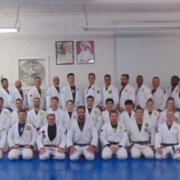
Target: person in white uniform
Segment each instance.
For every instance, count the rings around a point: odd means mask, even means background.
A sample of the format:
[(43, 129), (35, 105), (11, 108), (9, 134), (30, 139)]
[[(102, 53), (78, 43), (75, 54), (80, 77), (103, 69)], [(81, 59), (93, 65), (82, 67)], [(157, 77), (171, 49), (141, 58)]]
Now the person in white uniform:
[(152, 124), (155, 131), (157, 130), (158, 123), (159, 117), (159, 113), (158, 111), (154, 109), (154, 103), (153, 99), (150, 98), (147, 102), (146, 107), (146, 109), (144, 111), (144, 119), (145, 119), (151, 123)]
[(3, 151), (6, 145), (7, 132), (4, 128), (2, 124), (0, 122), (0, 159), (4, 158), (3, 157)]
[(127, 74), (122, 74), (121, 79), (121, 83), (122, 87), (119, 94), (119, 109), (120, 113), (124, 111), (125, 109), (125, 101), (129, 99), (133, 101), (134, 104), (135, 100), (135, 91), (134, 87), (132, 87), (129, 83), (129, 75)]
[(48, 110), (51, 106), (51, 98), (54, 97), (58, 97), (59, 99), (59, 108), (61, 108), (60, 93), (61, 95), (60, 81), (59, 77), (55, 76), (53, 79), (53, 85), (47, 89), (46, 104)]
[(67, 75), (68, 85), (64, 86), (61, 91), (61, 101), (62, 109), (65, 110), (66, 110), (66, 102), (69, 100), (73, 100), (74, 102), (74, 106), (77, 107), (80, 105), (82, 105), (82, 97), (80, 89), (75, 85), (75, 75), (72, 73), (70, 73)]
[(89, 86), (85, 88), (84, 96), (85, 106), (87, 103), (86, 101), (88, 96), (93, 96), (94, 98), (94, 106), (96, 107), (100, 107), (102, 100), (102, 95), (100, 87), (99, 88), (96, 84), (95, 86), (95, 81), (96, 77), (94, 73), (89, 73), (88, 76)]
[(119, 159), (126, 159), (128, 156), (127, 152), (125, 148), (126, 144), (127, 144), (128, 138), (126, 129), (124, 125), (118, 122), (119, 117), (118, 119), (119, 114), (116, 110), (112, 110), (109, 114), (110, 118), (110, 122), (103, 125), (102, 129), (101, 127), (100, 137), (100, 141), (103, 147), (102, 154), (102, 158), (104, 159), (108, 159), (112, 158), (113, 155)]
[(46, 108), (46, 100), (45, 93), (41, 88), (41, 78), (39, 77), (35, 77), (35, 81), (34, 82), (35, 86), (28, 92), (28, 100), (29, 108), (31, 109), (35, 108), (34, 107), (33, 99), (37, 97), (40, 98), (41, 102), (41, 109), (45, 110)]
[(110, 122), (110, 118), (109, 115), (110, 111), (114, 110), (114, 100), (112, 98), (108, 98), (106, 101), (106, 110), (102, 112), (102, 118), (103, 124), (108, 123)]
[(60, 160), (65, 159), (65, 152), (66, 138), (65, 133), (63, 128), (57, 125), (55, 115), (53, 114), (48, 114), (47, 119), (47, 124), (42, 127), (41, 128), (38, 133), (37, 140), (37, 145), (39, 152), (39, 156), (40, 160), (44, 160), (49, 159), (52, 157), (54, 159), (58, 159)]
[[(19, 118), (18, 120), (18, 111), (23, 109), (23, 103), (22, 99), (16, 99), (16, 103), (15, 101), (16, 105), (16, 110), (14, 110), (11, 114), (11, 127), (14, 123), (18, 122)], [(28, 117), (28, 112), (27, 115)]]
[[(131, 152), (131, 157), (135, 159), (138, 159), (142, 156), (140, 155), (144, 155), (144, 157), (150, 159), (154, 158), (154, 153), (152, 147), (154, 146), (154, 142), (155, 134), (153, 126), (147, 121), (143, 118), (144, 115), (143, 110), (141, 107), (137, 107), (135, 113), (135, 120), (127, 126), (127, 129), (130, 140), (131, 145), (130, 154)], [(150, 141), (151, 138), (151, 143)]]
[(160, 81), (159, 77), (153, 77), (152, 81), (153, 89), (151, 91), (153, 98), (154, 102), (154, 106), (155, 110), (158, 110), (160, 112), (164, 110), (166, 105), (166, 100), (167, 102), (168, 95), (166, 91), (160, 87)]
[(55, 96), (56, 97), (52, 97), (51, 100), (51, 106), (46, 112), (47, 116), (49, 114), (55, 114), (56, 119), (56, 123), (59, 124), (60, 122), (60, 118), (63, 111), (61, 111), (63, 110), (59, 108), (59, 98)]
[(0, 122), (3, 126), (6, 131), (8, 131), (10, 127), (11, 121), (11, 113), (8, 109), (4, 108), (4, 100), (1, 96), (0, 98)]
[(129, 99), (130, 100), (126, 100), (125, 103), (125, 111), (123, 111), (120, 115), (120, 119), (119, 121), (126, 127), (130, 124), (128, 123), (132, 123), (132, 122), (135, 118), (134, 106), (133, 101)]
[(177, 111), (180, 111), (180, 92), (179, 81), (179, 77), (177, 76), (172, 76), (171, 81), (171, 87), (168, 91), (168, 94), (169, 96), (174, 98)]
[(174, 159), (180, 160), (180, 125), (175, 122), (174, 119), (174, 113), (172, 110), (168, 110), (166, 114), (167, 118), (166, 122), (165, 122), (159, 126), (156, 135), (155, 140), (156, 158), (159, 159), (164, 159), (170, 156), (171, 157)]
[(135, 106), (136, 108), (139, 105), (140, 106), (144, 109), (145, 109), (147, 101), (150, 98), (152, 98), (152, 96), (150, 88), (143, 84), (144, 80), (142, 75), (138, 75), (136, 79), (137, 85), (136, 91)]
[(96, 107), (94, 107), (94, 97), (92, 96), (88, 96), (87, 99), (86, 115), (86, 118), (93, 121), (94, 125), (98, 131), (99, 132), (101, 128), (102, 124), (102, 118), (100, 110)]
[(41, 102), (40, 98), (36, 97), (35, 99), (34, 97), (33, 104), (34, 108), (33, 109), (29, 111), (28, 116), (28, 122), (33, 124), (36, 129), (38, 130), (44, 125), (47, 123), (46, 112), (40, 108)]
[(93, 123), (92, 121), (88, 121), (85, 116), (86, 112), (85, 111), (85, 107), (83, 106), (79, 106), (77, 109), (77, 116), (78, 114), (77, 120), (72, 123), (71, 127), (68, 131), (67, 136), (67, 146), (69, 149), (70, 160), (77, 160), (81, 157), (79, 156), (82, 155), (88, 160), (94, 160), (95, 156), (95, 147), (97, 146), (98, 138), (98, 134), (96, 128)]
[(3, 78), (2, 77), (1, 82), (2, 89), (0, 89), (0, 97), (4, 99), (4, 108), (8, 109), (8, 110), (12, 111), (12, 110), (9, 104), (9, 100), (11, 93), (10, 88), (9, 90), (9, 86), (8, 79), (7, 78)]
[(68, 100), (66, 104), (66, 110), (62, 112), (60, 119), (60, 125), (62, 128), (63, 126), (66, 132), (67, 132), (69, 128), (70, 128), (72, 123), (73, 123), (73, 121), (77, 120), (77, 112), (75, 108), (74, 107), (74, 101), (72, 100)]
[(158, 124), (158, 125), (160, 124), (164, 124), (162, 123), (166, 122), (167, 118), (166, 114), (168, 110), (172, 110), (174, 112), (175, 118), (175, 120), (178, 124), (180, 121), (180, 116), (179, 112), (176, 111), (176, 109), (175, 102), (173, 97), (169, 97), (167, 100), (166, 105), (166, 109), (160, 113)]
[(114, 106), (116, 109), (119, 101), (119, 95), (118, 88), (111, 83), (111, 76), (108, 74), (107, 73), (104, 77), (105, 86), (102, 89), (102, 98), (101, 111), (104, 111), (106, 107), (106, 99), (111, 98), (114, 100)]
[(33, 158), (33, 147), (35, 146), (36, 140), (37, 132), (33, 125), (30, 123), (26, 122), (27, 114), (26, 110), (20, 110), (18, 113), (18, 115), (19, 121), (13, 125), (10, 129), (8, 133), (7, 141), (10, 148), (10, 150), (8, 154), (8, 159), (12, 160), (16, 160), (20, 158), (22, 155), (22, 158), (28, 160)]
[(28, 107), (27, 95), (25, 91), (22, 90), (22, 84), (20, 80), (16, 80), (18, 81), (15, 81), (15, 89), (12, 91), (10, 96), (9, 97), (9, 105), (10, 107), (13, 111), (16, 110), (16, 101), (17, 99), (21, 99), (23, 103), (23, 109), (27, 109)]

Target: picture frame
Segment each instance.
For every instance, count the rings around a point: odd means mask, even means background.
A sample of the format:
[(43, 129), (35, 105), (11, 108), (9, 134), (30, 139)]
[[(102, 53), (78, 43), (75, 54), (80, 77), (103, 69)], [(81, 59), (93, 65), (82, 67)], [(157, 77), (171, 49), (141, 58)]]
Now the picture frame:
[(19, 80), (21, 81), (23, 85), (23, 89), (29, 89), (33, 87), (34, 85), (34, 81), (35, 77), (40, 77), (42, 82), (41, 83), (41, 88), (43, 89), (47, 89), (49, 86), (49, 57), (47, 58), (37, 58), (19, 59), (18, 62), (19, 76)]
[(76, 44), (77, 61), (78, 64), (94, 64), (95, 62), (94, 44), (94, 41), (77, 41)]
[(56, 54), (56, 65), (69, 65), (74, 64), (74, 45), (73, 41), (57, 41), (55, 42)]

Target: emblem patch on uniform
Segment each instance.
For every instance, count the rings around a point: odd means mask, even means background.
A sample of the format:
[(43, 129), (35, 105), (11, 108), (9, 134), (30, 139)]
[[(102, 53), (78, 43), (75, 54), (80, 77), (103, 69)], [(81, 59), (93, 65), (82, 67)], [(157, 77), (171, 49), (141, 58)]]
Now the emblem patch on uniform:
[(31, 130), (31, 126), (27, 126), (26, 128), (29, 132)]
[(73, 90), (70, 91), (73, 93), (75, 93), (75, 91)]
[(119, 129), (122, 130), (122, 126), (120, 124)]
[(154, 115), (157, 116), (157, 112), (154, 112)]
[(100, 94), (100, 91), (97, 91), (98, 94)]
[(177, 126), (174, 127), (175, 130), (179, 130), (179, 127)]
[(144, 92), (144, 88), (140, 91), (143, 92)]
[(32, 95), (29, 96), (32, 97)]
[(95, 110), (94, 113), (96, 115), (98, 115), (98, 111)]
[(146, 127), (144, 130), (147, 134), (148, 130)]
[(145, 123), (145, 127), (149, 127), (149, 123)]
[(176, 89), (176, 92), (179, 93), (179, 89)]
[(4, 114), (7, 115), (9, 114), (8, 111), (5, 111)]
[(125, 92), (128, 92), (128, 89), (125, 89)]
[(111, 94), (112, 94), (112, 90), (109, 90), (108, 93)]
[(101, 132), (103, 132), (103, 129), (101, 129)]
[(92, 90), (95, 90), (95, 87), (93, 87)]

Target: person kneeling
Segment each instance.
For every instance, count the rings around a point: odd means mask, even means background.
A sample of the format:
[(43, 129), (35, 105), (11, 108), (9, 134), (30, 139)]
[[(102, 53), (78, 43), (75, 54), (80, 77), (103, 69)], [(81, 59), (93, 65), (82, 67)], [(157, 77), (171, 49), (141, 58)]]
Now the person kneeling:
[(119, 159), (126, 159), (128, 155), (126, 150), (124, 147), (126, 144), (128, 140), (128, 138), (126, 130), (123, 124), (119, 123), (118, 122), (118, 112), (115, 110), (113, 110), (109, 112), (110, 121), (109, 123), (105, 123), (101, 129), (100, 138), (101, 144), (103, 145), (102, 156), (103, 159), (108, 159), (112, 158), (113, 155)]
[(180, 125), (175, 122), (174, 120), (175, 118), (173, 110), (168, 110), (166, 114), (166, 118), (167, 118), (166, 122), (160, 125), (159, 126), (156, 135), (155, 139), (156, 157), (158, 159), (164, 159), (170, 156), (174, 159), (176, 159), (180, 160)]
[(48, 123), (42, 127), (40, 129), (38, 133), (37, 140), (37, 144), (39, 151), (39, 158), (42, 160), (50, 159), (51, 156), (54, 159), (58, 159), (60, 160), (65, 159), (65, 137), (66, 139), (65, 133), (63, 128), (59, 127), (56, 123), (56, 119), (54, 114), (49, 114), (47, 117), (47, 119)]
[(87, 160), (94, 160), (95, 156), (95, 148), (97, 145), (98, 139), (98, 135), (97, 130), (92, 120), (85, 117), (86, 112), (85, 111), (85, 107), (83, 106), (79, 106), (77, 109), (77, 116), (78, 114), (77, 120), (74, 120), (67, 134), (67, 146), (70, 150), (69, 152), (70, 156), (70, 160), (78, 160), (82, 154)]
[(8, 155), (8, 159), (13, 160), (15, 160), (19, 159), (22, 155), (22, 158), (28, 160), (33, 158), (33, 146), (35, 145), (37, 132), (33, 125), (30, 123), (26, 122), (27, 117), (27, 113), (26, 110), (19, 110), (18, 113), (18, 117), (19, 121), (12, 126), (9, 130), (7, 139), (9, 147), (11, 148), (10, 151)]

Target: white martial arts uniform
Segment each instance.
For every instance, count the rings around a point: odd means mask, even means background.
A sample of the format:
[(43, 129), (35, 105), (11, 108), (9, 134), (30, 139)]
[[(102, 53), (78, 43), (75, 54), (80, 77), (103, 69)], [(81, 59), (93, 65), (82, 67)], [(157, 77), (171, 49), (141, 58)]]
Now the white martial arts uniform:
[(55, 138), (51, 141), (49, 138), (48, 131), (48, 124), (47, 124), (42, 127), (41, 128), (38, 133), (37, 140), (37, 146), (40, 151), (41, 148), (45, 148), (46, 152), (42, 154), (39, 155), (39, 158), (42, 160), (49, 159), (52, 154), (52, 156), (53, 159), (64, 159), (65, 157), (65, 153), (62, 153), (58, 152), (58, 148), (61, 147), (61, 148), (65, 148), (66, 142), (66, 138), (65, 133), (63, 128), (56, 125), (56, 134)]
[(46, 99), (44, 90), (41, 89), (41, 96), (40, 94), (36, 87), (33, 87), (28, 93), (28, 104), (30, 109), (33, 109), (34, 108), (33, 99), (37, 97), (40, 98), (41, 102), (41, 106), (40, 104), (41, 109), (46, 109)]
[(157, 110), (161, 110), (161, 111), (165, 109), (166, 103), (168, 96), (167, 92), (161, 88), (159, 86), (153, 95), (152, 93), (154, 104), (154, 109)]
[(120, 114), (120, 118), (119, 119), (121, 120), (119, 120), (125, 127), (129, 126), (127, 125), (132, 122), (135, 118), (135, 113), (132, 109), (131, 114), (131, 115), (130, 117), (128, 113), (126, 110), (124, 111)]
[(174, 89), (175, 90), (171, 91), (171, 87), (168, 91), (168, 94), (169, 96), (174, 98), (176, 108), (177, 108), (179, 112), (180, 110), (180, 88), (178, 84)]
[(136, 92), (135, 105), (136, 106), (140, 105), (142, 109), (143, 107), (143, 110), (146, 106), (147, 100), (150, 98), (152, 98), (152, 96), (150, 88), (144, 85), (140, 86), (142, 87), (136, 89)]
[(60, 124), (60, 120), (62, 112), (63, 112), (62, 109), (59, 108), (55, 111), (52, 110), (52, 108), (49, 108), (46, 112), (47, 116), (49, 114), (54, 114), (56, 119), (56, 124), (60, 125), (58, 124)]
[(155, 131), (157, 128), (159, 117), (159, 112), (155, 110), (154, 109), (150, 115), (147, 109), (145, 109), (144, 112), (144, 119), (150, 122), (152, 125)]
[(29, 110), (28, 117), (27, 122), (28, 120), (28, 122), (33, 124), (36, 129), (38, 130), (47, 123), (47, 116), (45, 111), (41, 110), (38, 110), (40, 111), (36, 114), (34, 109), (33, 108), (30, 112)]
[(18, 90), (16, 87), (11, 93), (10, 97), (9, 95), (9, 101), (8, 99), (9, 103), (8, 101), (10, 107), (12, 110), (16, 110), (17, 109), (16, 106), (16, 101), (17, 99), (21, 99), (23, 103), (23, 107), (25, 110), (28, 106), (27, 95), (23, 90), (23, 94), (22, 97)]
[(86, 108), (86, 119), (92, 120), (94, 124), (94, 125), (99, 133), (100, 130), (102, 125), (102, 118), (100, 110), (97, 108), (92, 108), (91, 112), (89, 113), (87, 106)]
[(60, 120), (60, 127), (64, 127), (65, 131), (68, 132), (66, 131), (70, 128), (73, 121), (77, 120), (77, 111), (76, 110), (72, 111), (71, 119), (67, 110), (63, 112), (62, 112)]
[(89, 146), (90, 145), (97, 146), (98, 138), (98, 134), (97, 130), (92, 121), (88, 121), (86, 118), (83, 130), (81, 131), (78, 124), (77, 120), (73, 121), (73, 122), (70, 129), (68, 130), (67, 137), (67, 147), (74, 146), (76, 149), (75, 153), (71, 155), (70, 154), (70, 159), (73, 160), (77, 160), (81, 157), (79, 157), (81, 154), (84, 155), (87, 160), (93, 160), (95, 157), (95, 155), (87, 151), (87, 149)]
[(36, 141), (37, 132), (33, 125), (30, 123), (26, 122), (25, 125), (24, 130), (22, 136), (19, 135), (18, 124), (20, 122), (18, 122), (14, 124), (13, 125), (9, 130), (7, 139), (8, 143), (8, 144), (10, 148), (16, 145), (18, 145), (21, 147), (17, 149), (11, 149), (8, 155), (8, 159), (12, 160), (17, 159), (22, 155), (22, 158), (25, 159), (32, 159), (33, 157), (33, 150), (28, 148), (23, 147), (26, 145), (31, 145), (32, 147), (35, 145)]
[[(129, 124), (127, 128), (128, 133), (132, 147), (130, 151), (131, 153), (131, 157), (135, 159), (137, 159), (141, 157), (141, 153), (142, 154), (146, 157), (144, 158), (152, 158), (154, 157), (154, 153), (150, 146), (149, 145), (149, 144), (154, 145), (155, 132), (153, 126), (147, 121), (143, 120), (141, 131), (139, 131), (139, 129), (137, 125), (136, 120), (133, 120), (132, 123)], [(149, 143), (149, 139), (151, 139), (151, 143)]]
[(9, 110), (5, 108), (3, 108), (0, 113), (0, 123), (2, 124), (6, 131), (8, 131), (10, 127), (11, 123), (11, 114)]
[(173, 157), (172, 158), (180, 160), (180, 152), (175, 152), (177, 148), (180, 148), (180, 125), (175, 122), (172, 125), (170, 129), (168, 127), (166, 122), (162, 124), (161, 124), (158, 128), (155, 138), (155, 148), (157, 151), (157, 148), (162, 147), (162, 154), (158, 154), (156, 150), (156, 158), (159, 159), (164, 159), (168, 157), (169, 155)]
[(9, 99), (11, 95), (11, 91), (8, 89), (9, 93), (5, 90), (3, 89), (4, 88), (0, 89), (0, 97), (2, 97), (4, 101), (4, 108), (9, 108), (7, 109), (11, 108), (9, 105)]
[[(159, 116), (158, 125), (160, 124), (164, 124), (162, 123), (166, 122), (167, 118), (166, 119), (167, 109), (165, 109), (165, 110), (161, 112)], [(180, 121), (180, 116), (179, 112), (175, 112), (174, 114), (175, 118), (175, 122), (179, 123)]]
[(84, 92), (84, 98), (85, 104), (87, 107), (87, 103), (86, 100), (87, 102), (87, 97), (89, 96), (93, 96), (94, 98), (94, 107), (99, 107), (101, 104), (102, 100), (102, 96), (101, 89), (97, 86), (95, 84), (93, 85), (89, 88), (90, 87), (86, 87), (85, 91)]
[(3, 149), (5, 148), (6, 142), (6, 138), (7, 132), (4, 128), (2, 124), (0, 122), (0, 159), (2, 159), (3, 155)]
[(134, 87), (133, 87), (129, 84), (127, 84), (122, 91), (120, 97), (119, 102), (119, 106), (124, 109), (125, 109), (125, 101), (130, 99), (131, 100), (132, 100), (134, 104), (135, 100), (135, 91)]
[[(124, 125), (120, 123), (117, 124), (117, 128), (115, 131), (112, 127), (110, 123), (105, 123), (101, 129), (100, 136), (100, 140), (103, 147), (102, 154), (102, 158), (105, 159), (109, 159), (111, 158), (113, 154), (119, 159), (126, 159), (128, 155), (126, 149), (124, 148), (127, 143), (128, 139), (127, 132)], [(111, 145), (117, 145), (121, 146), (119, 150), (115, 153), (113, 153), (109, 146)]]
[(61, 89), (59, 85), (59, 93), (57, 90), (55, 86), (52, 86), (47, 89), (46, 104), (47, 107), (46, 107), (48, 110), (51, 106), (51, 98), (54, 97), (58, 97), (59, 99), (59, 107), (61, 107), (61, 98), (60, 97), (61, 93)]
[[(66, 110), (66, 102), (69, 100), (73, 100), (73, 97), (70, 85), (67, 85), (63, 87), (61, 91), (61, 101), (62, 109), (65, 110)], [(77, 107), (80, 105), (82, 105), (82, 97), (80, 89), (75, 86), (76, 89), (75, 98), (74, 106)]]
[(112, 98), (114, 101), (114, 107), (116, 108), (119, 102), (119, 95), (118, 88), (115, 86), (111, 84), (107, 89), (107, 91), (105, 85), (102, 89), (102, 107), (105, 108), (106, 108), (106, 101), (108, 98)]

